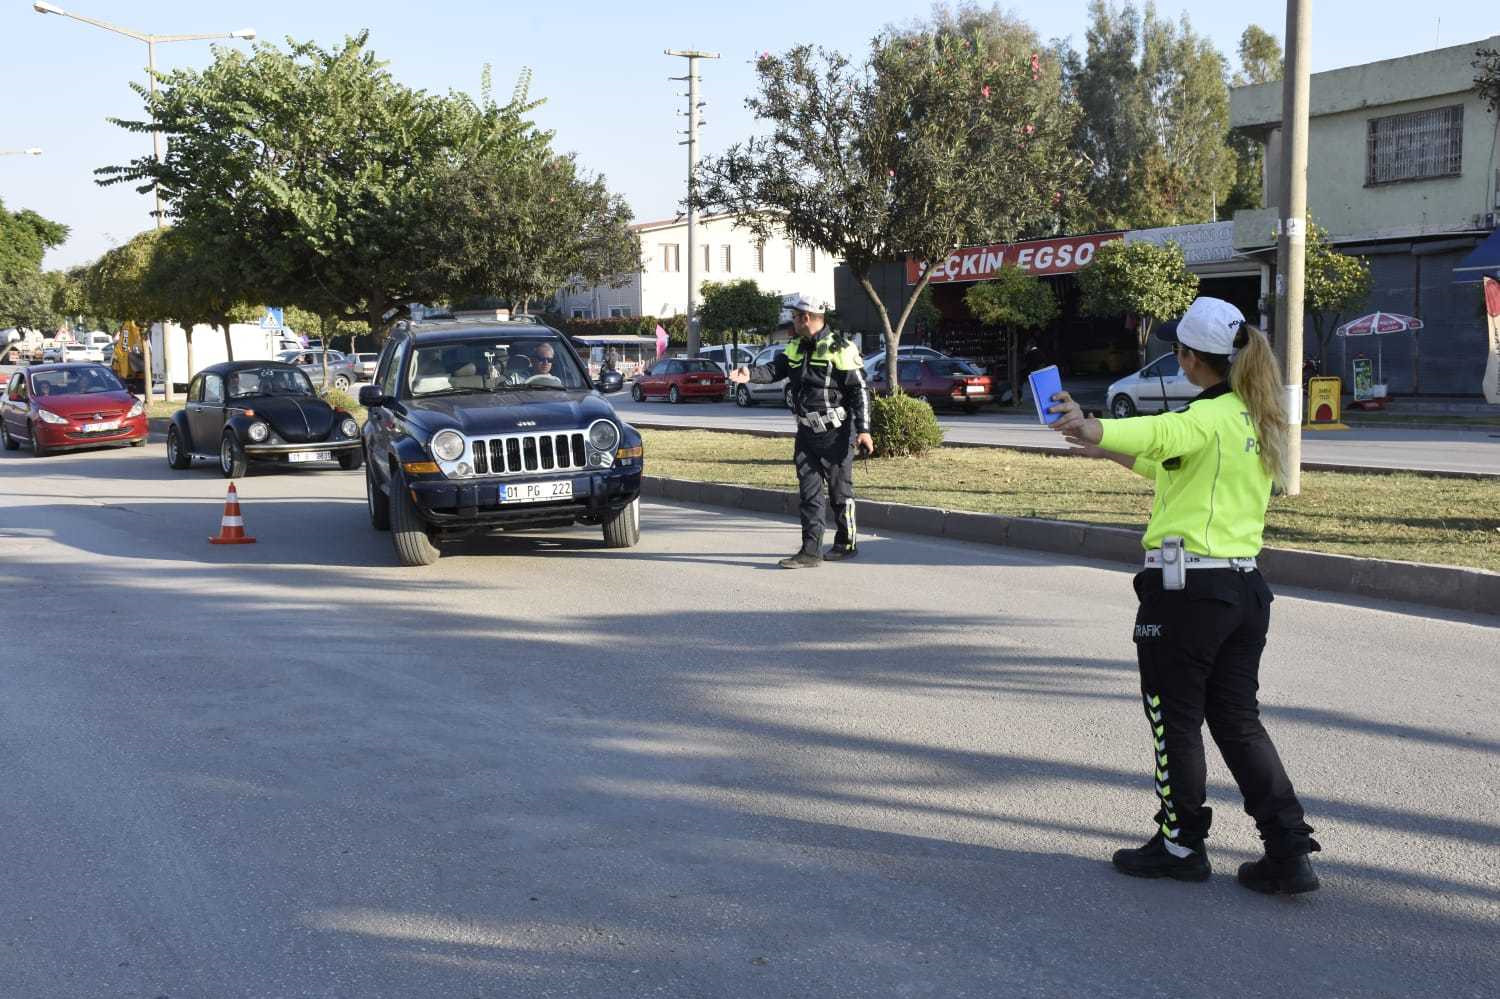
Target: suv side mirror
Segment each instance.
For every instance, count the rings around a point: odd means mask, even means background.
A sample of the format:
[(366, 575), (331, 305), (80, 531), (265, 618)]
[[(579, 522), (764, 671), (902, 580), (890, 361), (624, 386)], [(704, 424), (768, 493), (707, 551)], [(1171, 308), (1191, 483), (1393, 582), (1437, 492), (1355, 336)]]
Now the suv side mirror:
[(358, 401), (361, 406), (368, 408), (379, 406), (383, 404), (385, 399), (379, 386), (373, 385), (364, 385), (359, 388)]
[(602, 373), (596, 385), (601, 393), (609, 394), (618, 392), (622, 390), (624, 382), (622, 374), (614, 370)]

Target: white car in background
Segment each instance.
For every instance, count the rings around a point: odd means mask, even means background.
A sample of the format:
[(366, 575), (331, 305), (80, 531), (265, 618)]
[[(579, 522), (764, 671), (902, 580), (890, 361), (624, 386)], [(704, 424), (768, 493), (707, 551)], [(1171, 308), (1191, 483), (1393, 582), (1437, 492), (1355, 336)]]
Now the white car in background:
[(1127, 418), (1140, 413), (1150, 413), (1181, 409), (1202, 391), (1186, 378), (1177, 362), (1175, 352), (1160, 356), (1140, 370), (1111, 384), (1106, 391), (1107, 406), (1113, 418)]
[[(792, 409), (789, 394), (788, 378), (769, 383), (748, 383), (735, 385), (733, 397), (738, 406), (747, 407), (762, 402), (780, 401), (786, 408)], [(772, 364), (777, 356), (785, 352), (787, 344), (781, 343), (768, 346), (759, 351), (751, 362), (751, 366), (763, 366)]]

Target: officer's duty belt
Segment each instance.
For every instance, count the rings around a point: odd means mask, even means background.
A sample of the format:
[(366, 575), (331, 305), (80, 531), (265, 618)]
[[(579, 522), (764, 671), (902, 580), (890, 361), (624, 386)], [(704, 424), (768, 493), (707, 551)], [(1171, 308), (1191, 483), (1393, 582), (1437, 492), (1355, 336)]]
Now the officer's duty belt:
[[(1257, 557), (1213, 558), (1195, 553), (1184, 551), (1182, 555), (1184, 567), (1188, 569), (1231, 569), (1243, 572), (1254, 571), (1257, 567)], [(1161, 568), (1163, 564), (1161, 549), (1154, 549), (1146, 552), (1144, 562), (1145, 568)]]
[(844, 407), (839, 407), (825, 412), (813, 412), (797, 415), (796, 419), (799, 424), (819, 433), (839, 428), (846, 418), (846, 411)]

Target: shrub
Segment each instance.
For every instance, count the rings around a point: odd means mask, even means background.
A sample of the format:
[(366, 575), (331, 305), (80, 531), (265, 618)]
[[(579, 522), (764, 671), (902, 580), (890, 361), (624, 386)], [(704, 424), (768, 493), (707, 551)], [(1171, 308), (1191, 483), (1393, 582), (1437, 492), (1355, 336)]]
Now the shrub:
[(930, 404), (924, 400), (904, 394), (887, 395), (872, 398), (872, 435), (878, 455), (894, 457), (905, 456), (919, 456), (942, 444), (943, 434)]
[(362, 420), (364, 411), (354, 396), (347, 392), (328, 385), (319, 392), (319, 397), (336, 409), (342, 410)]

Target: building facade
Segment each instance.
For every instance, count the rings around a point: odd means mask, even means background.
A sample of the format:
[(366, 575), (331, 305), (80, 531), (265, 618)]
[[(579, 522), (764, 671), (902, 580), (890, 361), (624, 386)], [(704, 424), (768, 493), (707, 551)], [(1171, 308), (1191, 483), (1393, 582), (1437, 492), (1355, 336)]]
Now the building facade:
[[(1371, 265), (1373, 290), (1366, 304), (1342, 320), (1378, 310), (1414, 315), (1425, 321), (1421, 333), (1386, 337), (1379, 346), (1390, 394), (1473, 395), (1480, 391), (1487, 344), (1478, 284), (1454, 270), (1495, 227), (1500, 191), (1497, 156), (1500, 122), (1474, 89), (1476, 50), (1500, 47), (1500, 36), (1465, 44), (1311, 76), (1307, 187), (1308, 213), (1340, 251), (1365, 257)], [(1261, 141), (1265, 150), (1265, 209), (1237, 212), (1234, 221), (1234, 249), (1261, 262), (1266, 290), (1272, 289), (1282, 149), (1282, 86), (1275, 82), (1231, 90), (1231, 126)], [(1331, 337), (1325, 371), (1350, 381), (1350, 359), (1374, 349), (1368, 342), (1353, 346)], [(1310, 321), (1304, 336), (1305, 354), (1316, 359), (1321, 351)]]
[[(747, 229), (737, 227), (735, 215), (700, 216), (696, 234), (694, 278), (701, 303), (703, 283), (753, 279), (762, 291), (786, 295), (801, 292), (833, 302), (835, 261), (823, 250), (780, 237), (761, 242)], [(638, 224), (632, 227), (641, 243), (642, 267), (620, 287), (572, 285), (561, 290), (555, 297), (557, 310), (565, 317), (583, 319), (649, 315), (665, 317), (687, 312), (687, 223), (686, 218)]]

